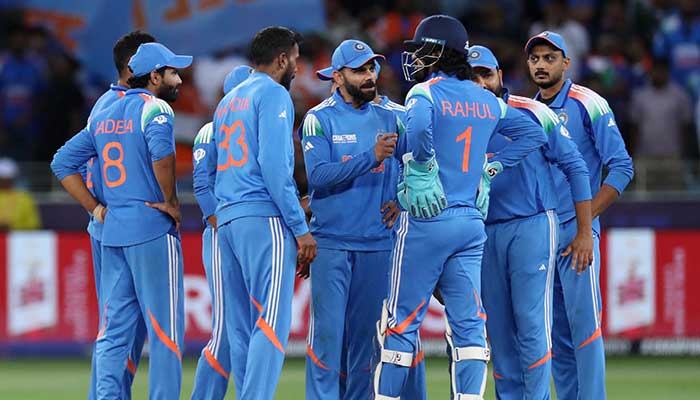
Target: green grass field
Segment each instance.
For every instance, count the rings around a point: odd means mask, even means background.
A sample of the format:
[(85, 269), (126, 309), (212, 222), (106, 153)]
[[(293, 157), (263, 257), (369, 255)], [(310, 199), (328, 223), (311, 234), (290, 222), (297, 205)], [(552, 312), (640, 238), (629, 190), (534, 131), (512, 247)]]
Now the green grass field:
[[(696, 400), (700, 398), (700, 358), (610, 357), (607, 363), (607, 384), (608, 398), (616, 400), (633, 399), (637, 400), (652, 399)], [(0, 363), (0, 399), (7, 400), (69, 400), (85, 398), (89, 379), (89, 361), (81, 359), (26, 359), (14, 360), (2, 359)], [(304, 359), (289, 359), (286, 363), (278, 386), (276, 399), (295, 400), (304, 398)], [(427, 386), (429, 399), (449, 399), (449, 385), (447, 371), (447, 361), (444, 357), (427, 359)], [(195, 359), (185, 359), (183, 371), (182, 399), (188, 399), (191, 392), (196, 364)], [(134, 399), (147, 399), (147, 365), (144, 361), (133, 387)], [(494, 399), (493, 382), (489, 373), (489, 380), (485, 399)], [(232, 384), (228, 398), (234, 399)]]

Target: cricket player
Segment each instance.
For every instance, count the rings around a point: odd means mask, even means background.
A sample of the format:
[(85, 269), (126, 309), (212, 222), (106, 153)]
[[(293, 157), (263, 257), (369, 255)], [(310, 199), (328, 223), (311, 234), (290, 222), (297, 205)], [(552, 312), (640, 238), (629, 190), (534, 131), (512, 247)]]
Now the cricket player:
[[(210, 156), (211, 152), (212, 121), (200, 129), (194, 141), (193, 154), (193, 178), (194, 194), (202, 212), (205, 229), (202, 236), (202, 259), (212, 299), (212, 333), (211, 338), (201, 353), (196, 370), (192, 399), (206, 399), (210, 400), (223, 399), (227, 389), (230, 370), (230, 349), (224, 321), (223, 306), (224, 299), (221, 267), (215, 211), (216, 211), (217, 201), (214, 195), (214, 187), (216, 175), (216, 161)], [(252, 68), (244, 64), (233, 69), (226, 77), (223, 87), (224, 93), (227, 93), (250, 76)]]
[[(571, 195), (575, 202), (577, 225), (582, 227), (570, 245), (577, 258), (586, 265), (591, 262), (593, 248), (589, 178), (586, 165), (566, 129), (559, 122), (556, 115), (544, 105), (534, 100), (509, 94), (503, 86), (502, 71), (494, 54), (485, 46), (471, 46), (468, 52), (468, 61), (473, 70), (472, 80), (522, 112), (544, 128), (548, 141), (540, 150), (532, 153), (518, 165), (502, 172), (492, 183), (486, 225), (487, 240), (485, 244), (481, 275), (483, 304), (489, 315), (486, 325), (491, 346), (497, 399), (550, 399), (551, 351), (551, 308), (552, 282), (557, 248), (558, 221), (555, 211), (557, 200), (551, 169), (561, 170), (571, 186)], [(495, 134), (487, 146), (488, 154), (497, 154), (507, 143), (506, 137)]]
[[(309, 334), (307, 354), (307, 398), (314, 398), (323, 397), (320, 392), (332, 398), (345, 398), (346, 389), (349, 382), (352, 387), (348, 398), (358, 395), (369, 393), (369, 379), (365, 379), (367, 384), (361, 380), (358, 385), (358, 373), (348, 374), (348, 368), (352, 365), (347, 362), (348, 339), (358, 342), (356, 325), (365, 323), (361, 321), (351, 321), (347, 319), (354, 314), (345, 314), (341, 311), (330, 309), (325, 317), (314, 312), (310, 331), (316, 338), (330, 336), (322, 333), (330, 328), (344, 333), (342, 348), (339, 358), (340, 371), (332, 372), (325, 357), (319, 356), (320, 351), (325, 353), (337, 364), (338, 353), (337, 349), (337, 337), (333, 336), (332, 345), (336, 346), (333, 350), (329, 348), (330, 343), (313, 338)], [(397, 135), (398, 153), (395, 149), (392, 157), (384, 159), (381, 164), (382, 171), (375, 169), (369, 170), (376, 181), (374, 185), (366, 188), (361, 185), (366, 178), (355, 181), (352, 186), (362, 190), (364, 198), (351, 197), (354, 193), (348, 190), (338, 192), (337, 196), (317, 199), (316, 203), (327, 204), (329, 199), (339, 198), (344, 203), (367, 204), (372, 202), (371, 196), (378, 196), (377, 190), (381, 190), (381, 212), (392, 210), (392, 214), (386, 213), (381, 225), (376, 219), (368, 219), (374, 214), (369, 214), (365, 211), (350, 215), (346, 218), (344, 213), (337, 213), (336, 217), (342, 220), (364, 219), (368, 221), (367, 226), (377, 225), (374, 230), (375, 234), (382, 231), (379, 227), (385, 222), (387, 229), (395, 228), (393, 215), (397, 215), (396, 209), (392, 205), (396, 200), (395, 188), (397, 183), (400, 166), (397, 159), (408, 150), (405, 147), (405, 134), (400, 139)], [(340, 277), (346, 280), (359, 281), (372, 281), (376, 283), (370, 288), (360, 288), (358, 284), (353, 285), (346, 282), (337, 282), (343, 288), (355, 288), (359, 293), (345, 294), (343, 301), (346, 305), (346, 310), (355, 308), (359, 299), (355, 298), (374, 294), (374, 303), (364, 311), (366, 315), (378, 312), (385, 294), (389, 276), (391, 231), (384, 230), (388, 244), (385, 262), (372, 266), (376, 271), (374, 277), (368, 276), (363, 277), (359, 276), (365, 267), (356, 260), (350, 269), (352, 276), (345, 274)], [(413, 365), (411, 366), (407, 383), (401, 397), (406, 400), (415, 399), (425, 399), (426, 394), (425, 385), (425, 367), (424, 356), (419, 337), (416, 344), (416, 352)], [(337, 72), (341, 74), (350, 74), (354, 70), (340, 60), (347, 54), (360, 56), (358, 62), (372, 55), (371, 49), (365, 43), (354, 40), (348, 40), (336, 49), (337, 59), (334, 65), (346, 65)], [(344, 78), (346, 88), (338, 92), (339, 84), (333, 77), (336, 70), (330, 67), (317, 71), (318, 78), (325, 81), (333, 80), (332, 99), (348, 96), (352, 93), (365, 95), (361, 91), (362, 82), (354, 85)], [(379, 95), (375, 89), (375, 96), (371, 102), (390, 110), (399, 120), (398, 128), (402, 133), (406, 114), (405, 107), (392, 101), (386, 96)], [(332, 126), (335, 130), (339, 126), (346, 126), (346, 119), (352, 120), (355, 115), (366, 117), (361, 113), (345, 113), (341, 105), (330, 107), (322, 107), (320, 113), (328, 116), (326, 126), (336, 120), (343, 121)], [(315, 307), (322, 311), (329, 309), (327, 300), (343, 294), (333, 289), (329, 290), (328, 284), (313, 283), (321, 281), (312, 279), (312, 293), (312, 297), (324, 298), (322, 307)], [(348, 147), (348, 144), (329, 143), (327, 137), (333, 135), (325, 134), (309, 136), (308, 141), (321, 141), (322, 148)], [(318, 220), (313, 219), (311, 227), (323, 247), (324, 239), (318, 235), (332, 226), (330, 223), (325, 226), (317, 226)], [(324, 382), (330, 382), (334, 388), (318, 389), (318, 377), (319, 373), (327, 378)], [(378, 80), (380, 70), (379, 55), (375, 56), (373, 65), (375, 74), (374, 83)], [(314, 264), (319, 270), (325, 263), (321, 261), (321, 255), (330, 249), (323, 249)], [(356, 43), (367, 50), (363, 52), (351, 52), (347, 51)], [(367, 111), (372, 109), (365, 108), (365, 103), (369, 106), (368, 95), (364, 98), (360, 95), (361, 103), (360, 109)], [(340, 396), (333, 396), (332, 393), (336, 393), (335, 385), (339, 374)], [(374, 322), (380, 317), (377, 313), (376, 318), (371, 318), (370, 335), (374, 333)], [(347, 165), (340, 159), (336, 160), (337, 168), (342, 168)], [(362, 340), (356, 348), (365, 350), (366, 342)], [(326, 157), (329, 165), (333, 165), (331, 158), (338, 154), (330, 154)], [(306, 117), (318, 118), (313, 109)], [(354, 229), (354, 222), (343, 224), (350, 229)], [(353, 129), (363, 130), (364, 121)], [(321, 368), (315, 360), (325, 364), (327, 369)], [(305, 133), (303, 124), (300, 131), (302, 137)], [(342, 237), (344, 232), (334, 228)], [(369, 144), (364, 147), (360, 150), (369, 150)], [(317, 296), (313, 295), (314, 290), (322, 294)], [(377, 175), (383, 179), (383, 188), (381, 180), (377, 180)], [(362, 304), (367, 305), (368, 300), (362, 300)], [(357, 252), (357, 254), (371, 254), (366, 252)], [(372, 356), (376, 356), (374, 349), (372, 349)], [(360, 375), (369, 374), (363, 370)], [(328, 247), (339, 247), (332, 244)], [(356, 336), (352, 340), (348, 336)], [(328, 207), (322, 211), (328, 212)], [(323, 323), (329, 320), (333, 323)], [(370, 144), (377, 143), (370, 140)], [(354, 103), (352, 100), (346, 104)], [(374, 137), (376, 133), (368, 136)], [(367, 358), (362, 354), (362, 359)], [(356, 143), (349, 146), (357, 146)], [(377, 239), (380, 243), (383, 239)], [(363, 66), (359, 68), (370, 68)], [(362, 174), (361, 170), (356, 172)], [(381, 275), (376, 274), (380, 271)], [(382, 278), (385, 282), (381, 283)]]
[[(445, 303), (452, 398), (477, 399), (483, 396), (489, 352), (485, 339), (485, 313), (480, 300), (480, 270), (485, 234), (482, 214), (477, 206), (477, 193), (480, 185), (484, 196), (490, 179), (505, 167), (511, 167), (547, 141), (543, 129), (529, 118), (470, 81), (471, 69), (466, 62), (468, 39), (466, 29), (457, 19), (442, 15), (435, 15), (420, 21), (412, 40), (406, 41), (403, 66), (406, 79), (422, 82), (413, 87), (406, 98), (407, 117), (406, 134), (410, 152), (403, 156), (404, 180), (399, 186), (398, 198), (406, 212), (401, 212), (394, 240), (389, 296), (377, 326), (377, 339), (381, 349), (381, 357), (374, 371), (374, 394), (377, 399), (399, 399), (413, 360), (417, 331), (425, 315), (430, 298), (435, 288), (439, 288)], [(494, 131), (509, 137), (513, 140), (486, 163), (485, 157), (487, 144)]]
[[(181, 378), (181, 356), (184, 322), (181, 248), (178, 234), (180, 215), (175, 185), (175, 148), (173, 132), (173, 112), (166, 101), (176, 101), (181, 80), (176, 69), (190, 66), (192, 57), (178, 56), (159, 43), (145, 43), (140, 46), (128, 63), (133, 75), (127, 82), (130, 87), (122, 99), (95, 115), (85, 129), (68, 141), (55, 155), (52, 168), (66, 190), (103, 224), (102, 249), (101, 294), (104, 306), (103, 325), (97, 344), (97, 397), (101, 399), (122, 399), (121, 390), (125, 360), (128, 354), (138, 320), (146, 319), (150, 347), (149, 399), (171, 399), (179, 397)], [(80, 166), (95, 156), (103, 179), (101, 186), (106, 204), (101, 204), (88, 190), (79, 173)]]
[(272, 399), (282, 367), (291, 321), (291, 311), (296, 263), (309, 264), (316, 256), (316, 243), (308, 229), (304, 212), (299, 203), (293, 178), (294, 152), (292, 133), (294, 109), (288, 90), (295, 73), (299, 51), (297, 34), (284, 27), (267, 27), (256, 34), (251, 45), (251, 57), (255, 71), (242, 83), (226, 94), (217, 107), (213, 121), (212, 149), (216, 162), (215, 196), (218, 201), (216, 217), (224, 293), (224, 315), (231, 351), (231, 365), (238, 399)]
[[(589, 172), (592, 202), (594, 257), (590, 268), (566, 247), (585, 228), (575, 216), (575, 199), (571, 195), (570, 183), (560, 170), (552, 169), (558, 200), (557, 210), (560, 226), (559, 246), (554, 277), (552, 349), (553, 355), (552, 368), (558, 399), (605, 399), (605, 363), (603, 342), (601, 334), (602, 309), (599, 278), (600, 268), (600, 254), (599, 249), (600, 227), (598, 217), (622, 192), (633, 177), (633, 165), (615, 121), (615, 117), (606, 100), (590, 89), (576, 84), (564, 78), (570, 62), (563, 38), (557, 33), (545, 31), (529, 39), (525, 46), (531, 80), (540, 88), (535, 98), (547, 105), (555, 112), (571, 136), (586, 163)], [(609, 170), (601, 186), (603, 165)]]
[[(135, 31), (121, 37), (115, 44), (113, 50), (114, 63), (119, 77), (117, 84), (111, 85), (109, 90), (98, 99), (91, 111), (88, 121), (98, 113), (123, 97), (128, 88), (127, 81), (131, 74), (127, 65), (129, 59), (136, 51), (141, 43), (156, 42), (152, 35), (139, 31)], [(102, 224), (91, 214), (87, 230), (90, 235), (94, 275), (100, 325), (101, 329), (103, 304), (100, 294)], [(143, 320), (139, 320), (137, 326), (132, 349), (127, 358), (122, 386), (122, 395), (128, 400), (131, 394), (130, 389), (139, 361), (146, 334), (146, 328)], [(101, 204), (105, 203), (101, 186), (102, 182), (96, 159), (92, 158), (87, 162), (85, 173), (86, 186), (92, 194)], [(91, 375), (88, 399), (92, 400), (96, 399), (96, 355), (95, 346), (93, 346), (91, 365)]]

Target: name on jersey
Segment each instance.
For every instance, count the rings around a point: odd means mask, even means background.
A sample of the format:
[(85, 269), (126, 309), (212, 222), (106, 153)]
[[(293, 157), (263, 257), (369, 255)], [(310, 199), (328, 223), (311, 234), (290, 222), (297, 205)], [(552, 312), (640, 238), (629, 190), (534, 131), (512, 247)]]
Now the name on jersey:
[(332, 139), (333, 143), (357, 143), (357, 138), (356, 134), (340, 134), (338, 135), (332, 135)]
[(109, 119), (105, 120), (97, 121), (95, 130), (93, 135), (104, 134), (120, 134), (133, 133), (133, 123), (131, 119), (125, 120), (118, 120)]
[(227, 112), (233, 112), (244, 111), (249, 109), (250, 102), (250, 98), (241, 98), (235, 97), (224, 105), (220, 106), (216, 111), (217, 117), (221, 118)]
[(477, 102), (454, 102), (446, 100), (442, 100), (441, 104), (442, 110), (442, 115), (445, 116), (469, 118), (486, 119), (494, 120), (496, 119), (490, 110), (489, 105)]

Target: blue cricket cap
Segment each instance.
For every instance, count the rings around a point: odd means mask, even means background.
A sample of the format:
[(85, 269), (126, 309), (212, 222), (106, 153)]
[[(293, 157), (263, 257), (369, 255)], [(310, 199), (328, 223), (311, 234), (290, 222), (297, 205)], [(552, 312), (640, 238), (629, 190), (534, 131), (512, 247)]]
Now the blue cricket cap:
[(165, 67), (178, 68), (185, 68), (191, 65), (192, 61), (192, 56), (181, 55), (177, 55), (160, 43), (151, 42), (142, 44), (138, 47), (137, 51), (130, 59), (128, 65), (134, 76), (138, 77), (148, 74), (152, 71)]
[(331, 60), (331, 66), (317, 71), (317, 77), (322, 80), (331, 80), (334, 71), (337, 71), (345, 67), (350, 68), (359, 68), (370, 60), (385, 59), (383, 55), (374, 53), (370, 46), (360, 40), (350, 39), (342, 42), (334, 51)]
[(549, 31), (544, 31), (530, 38), (527, 42), (525, 46), (525, 50), (528, 55), (531, 50), (535, 45), (544, 43), (548, 44), (561, 51), (562, 51), (564, 57), (567, 57), (567, 49), (566, 44), (562, 36), (557, 33)]
[(491, 50), (484, 46), (474, 45), (469, 48), (467, 58), (469, 64), (473, 67), (481, 67), (491, 69), (498, 69), (499, 65), (497, 60), (495, 56)]
[(228, 93), (234, 88), (248, 78), (253, 71), (252, 67), (245, 65), (241, 65), (234, 68), (226, 75), (223, 86), (224, 93)]

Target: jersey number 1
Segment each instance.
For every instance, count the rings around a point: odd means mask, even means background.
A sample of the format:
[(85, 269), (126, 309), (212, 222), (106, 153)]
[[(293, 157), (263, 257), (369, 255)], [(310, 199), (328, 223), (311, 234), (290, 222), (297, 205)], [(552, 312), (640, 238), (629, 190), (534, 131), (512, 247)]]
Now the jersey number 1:
[(462, 168), (462, 172), (468, 172), (469, 166), (469, 156), (471, 143), (472, 131), (472, 126), (469, 126), (466, 130), (456, 137), (456, 142), (465, 141), (463, 153)]

